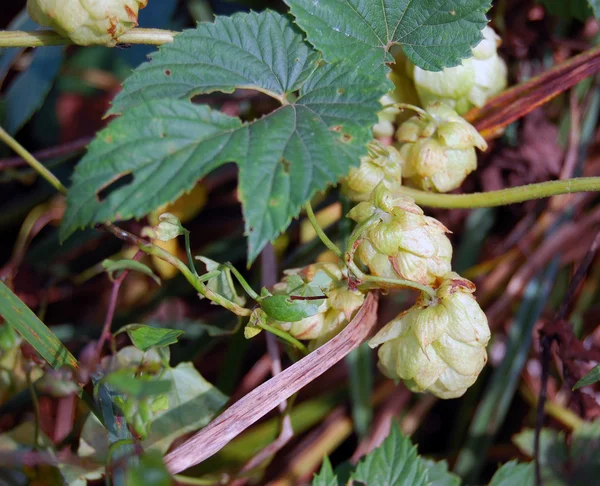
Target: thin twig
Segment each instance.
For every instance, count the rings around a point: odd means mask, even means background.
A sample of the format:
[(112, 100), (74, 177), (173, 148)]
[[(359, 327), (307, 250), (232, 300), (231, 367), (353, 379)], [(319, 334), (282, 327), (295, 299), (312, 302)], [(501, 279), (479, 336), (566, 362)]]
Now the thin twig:
[[(39, 161), (67, 156), (82, 151), (90, 143), (93, 137), (84, 137), (68, 143), (45, 149), (32, 153), (34, 158)], [(28, 162), (22, 157), (18, 156), (16, 157), (12, 157), (0, 159), (0, 171), (11, 168), (16, 168), (28, 165)]]
[[(119, 291), (122, 284), (128, 275), (130, 270), (125, 270), (114, 280), (109, 300), (109, 303), (101, 335), (96, 347), (96, 355), (99, 360), (105, 342), (111, 334), (110, 331), (116, 309)], [(134, 261), (139, 261), (144, 253), (139, 249), (133, 258)]]
[(344, 330), (331, 340), (251, 392), (229, 408), (207, 426), (164, 457), (165, 463), (171, 473), (176, 474), (207, 459), (216, 453), (234, 438), (276, 407), (326, 371), (363, 342), (367, 337), (375, 324), (378, 298), (377, 294), (371, 292), (367, 297), (363, 306)]

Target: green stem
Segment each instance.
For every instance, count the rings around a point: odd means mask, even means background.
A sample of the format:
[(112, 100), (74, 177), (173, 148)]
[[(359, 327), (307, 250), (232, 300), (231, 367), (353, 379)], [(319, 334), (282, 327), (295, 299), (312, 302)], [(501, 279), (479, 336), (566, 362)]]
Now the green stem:
[[(0, 47), (40, 47), (45, 46), (68, 45), (74, 44), (71, 40), (51, 30), (43, 30), (41, 31), (0, 31)], [(137, 28), (131, 30), (119, 37), (118, 44), (137, 44), (160, 45), (172, 42), (177, 33), (172, 31), (156, 29)]]
[(34, 439), (33, 446), (36, 450), (40, 447), (39, 443), (40, 429), (40, 419), (41, 419), (39, 403), (37, 393), (31, 379), (31, 374), (32, 370), (31, 368), (26, 371), (26, 379), (28, 388), (30, 392), (35, 414), (34, 431)]
[(117, 237), (139, 247), (144, 253), (155, 256), (171, 264), (177, 268), (194, 288), (202, 295), (217, 304), (240, 316), (248, 316), (253, 312), (249, 309), (244, 308), (207, 288), (201, 280), (195, 276), (185, 263), (175, 256), (163, 249), (134, 235), (111, 224), (105, 224), (104, 228)]
[(271, 326), (265, 323), (259, 322), (257, 321), (256, 325), (269, 332), (275, 335), (289, 343), (301, 351), (304, 355), (308, 355), (308, 350), (305, 345), (292, 336), (287, 333), (286, 332)]
[(366, 274), (360, 270), (356, 264), (349, 258), (347, 262), (348, 267), (356, 277), (360, 279), (361, 281), (376, 284), (385, 284), (387, 288), (391, 286), (394, 287), (403, 288), (408, 287), (422, 292), (429, 296), (431, 300), (436, 300), (436, 293), (434, 289), (430, 287), (410, 280), (402, 279), (393, 279), (375, 276)]
[(24, 160), (40, 175), (57, 190), (63, 194), (67, 194), (67, 189), (54, 174), (53, 174), (45, 167), (28, 151), (0, 126), (0, 139)]
[(216, 481), (213, 479), (195, 478), (187, 476), (179, 475), (174, 475), (173, 477), (178, 483), (187, 485), (196, 486), (214, 485)]
[(398, 108), (403, 110), (406, 109), (411, 110), (416, 112), (423, 117), (432, 120), (432, 116), (425, 110), (417, 106), (411, 104), (405, 103), (391, 103), (393, 104), (384, 105), (383, 108), (393, 107)]
[(324, 232), (320, 226), (313, 211), (312, 207), (309, 202), (304, 205), (308, 218), (316, 233), (319, 238), (327, 248), (336, 254), (338, 258), (342, 258), (343, 254), (341, 250), (334, 244)]
[(193, 257), (191, 252), (190, 233), (188, 230), (185, 230), (184, 236), (185, 240), (186, 252), (188, 260), (188, 264), (193, 273), (198, 278), (198, 274), (195, 265)]
[(240, 273), (231, 263), (227, 262), (225, 265), (232, 273), (249, 296), (256, 301), (260, 298), (259, 296), (252, 288), (246, 280)]
[(418, 205), (451, 209), (460, 208), (470, 208), (493, 207), (519, 203), (531, 200), (560, 195), (583, 192), (595, 192), (600, 191), (600, 177), (583, 177), (577, 178), (544, 182), (495, 191), (467, 194), (444, 194), (432, 193), (405, 187), (398, 188), (402, 194), (412, 197)]

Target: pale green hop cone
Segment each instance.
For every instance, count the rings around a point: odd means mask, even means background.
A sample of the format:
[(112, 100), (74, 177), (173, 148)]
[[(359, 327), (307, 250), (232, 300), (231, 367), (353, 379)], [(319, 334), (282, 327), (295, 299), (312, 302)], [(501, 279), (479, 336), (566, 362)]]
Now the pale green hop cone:
[(402, 379), (412, 391), (421, 392), (426, 391), (444, 399), (460, 397), (475, 382), (487, 361), (486, 346), (490, 338), (490, 331), (485, 313), (481, 309), (472, 294), (476, 288), (470, 281), (462, 278), (454, 272), (449, 272), (444, 278), (437, 291), (436, 299), (432, 302), (423, 297), (416, 304), (383, 327), (368, 343), (373, 348), (379, 346), (379, 367), (383, 374), (392, 379)]

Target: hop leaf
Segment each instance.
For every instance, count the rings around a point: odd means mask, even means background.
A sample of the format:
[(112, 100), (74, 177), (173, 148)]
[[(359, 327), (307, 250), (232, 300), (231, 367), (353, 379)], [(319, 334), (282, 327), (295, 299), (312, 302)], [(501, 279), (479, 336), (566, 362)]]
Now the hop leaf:
[(32, 19), (41, 25), (49, 27), (79, 45), (86, 45), (99, 44), (111, 47), (115, 45), (119, 37), (131, 29), (138, 25), (138, 10), (147, 6), (147, 0), (28, 0), (27, 7)]
[(454, 398), (462, 395), (476, 380), (487, 360), (486, 347), (490, 337), (490, 332), (486, 317), (472, 295), (475, 289), (475, 285), (451, 271), (444, 278), (437, 291), (436, 300), (427, 303), (423, 297), (417, 304), (388, 323), (368, 344), (373, 348), (381, 345), (378, 352), (380, 368), (385, 375), (394, 379), (403, 379), (408, 387), (414, 391), (428, 391), (441, 398)]
[[(411, 198), (404, 196), (395, 196), (381, 182), (373, 192), (369, 201), (361, 202), (349, 212), (348, 217), (365, 226), (355, 255), (358, 262), (368, 268), (373, 275), (388, 278), (402, 278), (429, 285), (450, 271), (451, 266), (452, 248), (450, 241), (445, 235), (448, 231), (440, 222), (433, 218), (425, 216), (422, 211)], [(371, 219), (373, 224), (367, 224)]]

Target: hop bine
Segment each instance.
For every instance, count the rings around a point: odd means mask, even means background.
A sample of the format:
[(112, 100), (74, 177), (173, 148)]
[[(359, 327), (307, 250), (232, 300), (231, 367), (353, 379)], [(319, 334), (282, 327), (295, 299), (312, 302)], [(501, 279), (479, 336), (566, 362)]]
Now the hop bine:
[(31, 18), (39, 24), (50, 28), (79, 45), (89, 45), (98, 44), (113, 47), (120, 36), (138, 25), (138, 11), (147, 5), (147, 0), (28, 0), (27, 7)]

